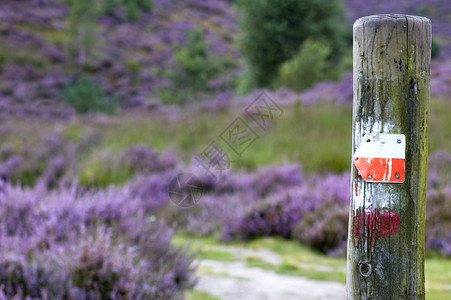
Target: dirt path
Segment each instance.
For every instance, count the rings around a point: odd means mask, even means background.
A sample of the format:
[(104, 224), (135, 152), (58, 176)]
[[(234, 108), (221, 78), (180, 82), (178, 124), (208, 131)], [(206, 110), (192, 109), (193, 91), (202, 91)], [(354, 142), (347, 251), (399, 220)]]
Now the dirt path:
[[(223, 300), (298, 300), (302, 299), (311, 300), (340, 300), (345, 299), (345, 285), (336, 282), (318, 281), (300, 277), (278, 274), (272, 271), (249, 266), (243, 261), (237, 261), (229, 262), (210, 260), (199, 260), (198, 282), (196, 289), (207, 293)], [(278, 254), (267, 250), (252, 250), (221, 247), (221, 250), (226, 250), (231, 252), (257, 256), (267, 261), (274, 262), (279, 261)]]

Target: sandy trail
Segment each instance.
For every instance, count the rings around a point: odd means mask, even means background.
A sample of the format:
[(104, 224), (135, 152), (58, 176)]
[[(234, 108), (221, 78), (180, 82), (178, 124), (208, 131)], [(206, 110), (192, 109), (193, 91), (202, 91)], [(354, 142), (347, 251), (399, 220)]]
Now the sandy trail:
[[(345, 299), (345, 285), (336, 282), (318, 281), (300, 277), (278, 274), (272, 271), (249, 266), (243, 261), (238, 261), (228, 262), (209, 260), (200, 260), (199, 264), (198, 281), (196, 289), (207, 293), (223, 300), (298, 300), (302, 299), (311, 300), (341, 300)], [(259, 257), (271, 263), (277, 263), (280, 259), (277, 254), (267, 250), (255, 250), (221, 247), (221, 250), (229, 251), (238, 255), (250, 255)], [(201, 270), (208, 270), (206, 273)]]

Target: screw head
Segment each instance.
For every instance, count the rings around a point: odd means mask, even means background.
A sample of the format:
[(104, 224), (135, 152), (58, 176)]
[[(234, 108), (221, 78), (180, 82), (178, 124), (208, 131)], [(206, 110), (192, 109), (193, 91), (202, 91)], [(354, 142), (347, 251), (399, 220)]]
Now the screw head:
[(397, 142), (399, 144), (401, 144), (402, 140), (401, 142), (401, 139), (398, 139)]
[(355, 161), (359, 160), (358, 156), (357, 158), (356, 156)]
[(369, 176), (368, 174), (368, 178), (371, 179), (372, 177), (371, 173)]
[(398, 180), (400, 178), (400, 174), (398, 173), (396, 173), (395, 176)]

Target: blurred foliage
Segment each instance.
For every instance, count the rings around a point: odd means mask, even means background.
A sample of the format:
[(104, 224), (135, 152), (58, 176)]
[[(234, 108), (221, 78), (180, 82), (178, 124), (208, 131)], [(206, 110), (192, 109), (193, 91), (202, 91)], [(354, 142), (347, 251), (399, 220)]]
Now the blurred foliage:
[(13, 63), (23, 67), (30, 65), (38, 69), (43, 69), (46, 65), (46, 60), (41, 57), (40, 55), (33, 51), (28, 49), (22, 48), (17, 49), (5, 44), (0, 49), (0, 68), (2, 68), (8, 63)]
[(304, 42), (295, 56), (282, 64), (279, 70), (278, 78), (275, 79), (275, 87), (283, 86), (298, 91), (302, 91), (312, 86), (316, 83), (323, 80), (331, 79), (330, 77), (334, 74), (333, 67), (327, 60), (331, 52), (331, 48), (320, 42), (308, 39)]
[(171, 86), (160, 89), (160, 98), (166, 103), (170, 103), (185, 104), (191, 101), (196, 101), (201, 99), (201, 92), (209, 92), (208, 82), (218, 74), (219, 69), (219, 65), (207, 48), (207, 42), (202, 29), (198, 27), (194, 27), (186, 32), (186, 44), (176, 46), (174, 55), (175, 65), (174, 69), (165, 69), (162, 75), (171, 81)]
[(171, 169), (175, 166), (175, 161), (169, 157), (160, 157), (156, 151), (144, 145), (135, 145), (122, 150), (119, 154), (106, 150), (96, 153), (87, 161), (81, 166), (79, 179), (80, 183), (86, 186), (105, 187), (111, 184), (122, 184), (129, 180), (136, 174), (151, 174), (155, 172)]
[(239, 1), (239, 7), (243, 10), (240, 22), (240, 27), (242, 34), (239, 41), (243, 55), (247, 63), (252, 84), (257, 87), (270, 86), (276, 77), (279, 66), (284, 62), (292, 58), (298, 51), (303, 42), (310, 38), (327, 44), (331, 46), (330, 62), (338, 64), (342, 55), (345, 44), (344, 34), (346, 21), (341, 1), (315, 0), (293, 0), (281, 1), (259, 0)]
[(137, 60), (127, 60), (126, 63), (127, 68), (131, 76), (132, 82), (134, 85), (138, 85), (140, 82), (139, 76), (142, 70), (142, 64)]
[[(85, 154), (77, 161), (79, 175), (87, 183), (92, 182), (104, 186), (114, 182), (125, 182), (132, 173), (128, 169), (111, 164), (111, 160), (99, 160), (99, 154), (108, 149), (116, 153), (135, 144), (142, 143), (162, 153), (172, 150), (183, 162), (189, 162), (194, 154), (198, 153), (224, 130), (236, 116), (236, 111), (225, 109), (213, 112), (197, 114), (194, 119), (191, 114), (180, 114), (175, 122), (155, 113), (152, 117), (133, 114), (122, 116), (120, 122), (99, 122), (94, 119), (75, 120), (71, 123), (64, 125), (64, 136), (77, 143), (86, 143), (90, 131), (102, 132), (103, 139), (97, 143), (91, 144)], [(306, 174), (330, 172), (341, 172), (349, 169), (350, 148), (352, 111), (350, 107), (342, 107), (330, 104), (307, 106), (296, 104), (285, 109), (282, 117), (239, 158), (234, 159), (232, 167), (237, 170), (242, 169), (253, 170), (262, 165), (273, 164), (282, 164), (286, 162), (300, 162)], [(430, 153), (440, 150), (451, 152), (451, 105), (449, 101), (432, 99), (430, 111), (429, 149)], [(24, 143), (31, 135), (37, 139), (29, 142), (33, 145), (50, 133), (51, 124), (43, 123), (35, 124), (36, 130), (25, 124), (19, 125), (15, 123), (7, 139), (4, 138), (0, 145), (14, 145), (19, 149), (23, 147), (37, 153), (37, 148)], [(44, 166), (30, 162), (30, 155), (22, 155), (24, 160), (21, 168), (13, 168), (15, 180), (27, 185), (36, 181), (42, 174)], [(101, 161), (105, 163), (103, 167)]]
[(187, 300), (220, 300), (220, 298), (214, 297), (204, 292), (196, 290), (191, 290), (186, 293), (185, 298)]
[(440, 45), (437, 41), (437, 39), (433, 36), (432, 36), (431, 53), (431, 58), (433, 59), (439, 56), (441, 46)]
[[(328, 171), (341, 172), (349, 168), (349, 141), (351, 137), (351, 108), (332, 105), (306, 106), (296, 105), (285, 110), (284, 114), (262, 138), (256, 140), (246, 153), (238, 158), (234, 159), (233, 168), (253, 170), (262, 165), (273, 164), (281, 164), (286, 161), (293, 162), (301, 162), (305, 171), (309, 173)], [(137, 143), (144, 143), (162, 152), (169, 148), (177, 151), (177, 155), (186, 161), (190, 160), (194, 154), (201, 150), (213, 140), (236, 118), (236, 114), (228, 110), (205, 114), (199, 114), (194, 118), (188, 115), (182, 117), (176, 122), (169, 122), (156, 117), (148, 118), (134, 116), (123, 121), (119, 124), (103, 128), (105, 135), (101, 148), (119, 150)], [(297, 138), (293, 138), (294, 127)]]
[(122, 184), (133, 177), (133, 172), (127, 167), (120, 166), (118, 162), (110, 151), (103, 151), (93, 155), (90, 160), (86, 161), (80, 168), (79, 183), (85, 186), (100, 187), (106, 187), (112, 184)]
[(99, 42), (98, 25), (97, 21), (99, 16), (100, 11), (98, 1), (82, 0), (67, 0), (69, 4), (69, 13), (67, 19), (69, 36), (70, 36), (68, 44), (70, 54), (76, 61), (77, 65), (85, 66), (93, 56), (95, 49)]
[(126, 9), (126, 15), (127, 19), (132, 20), (138, 20), (140, 17), (140, 11), (137, 2), (132, 0), (127, 0), (125, 1), (124, 1)]
[(102, 9), (103, 13), (110, 16), (114, 15), (114, 13), (119, 4), (119, 0), (102, 0)]
[(91, 112), (101, 112), (111, 114), (115, 112), (117, 107), (117, 99), (114, 97), (108, 96), (100, 85), (92, 81), (90, 77), (86, 75), (81, 75), (75, 82), (67, 84), (64, 86), (61, 96), (63, 100), (75, 108), (76, 112), (81, 114)]
[(154, 4), (153, 0), (102, 0), (102, 10), (104, 14), (111, 16), (117, 16), (117, 11), (119, 7), (125, 7), (125, 15), (128, 20), (136, 20), (140, 19), (141, 11), (147, 12), (148, 13), (152, 12)]
[[(170, 242), (173, 231), (162, 221), (153, 216), (157, 209), (168, 204), (167, 193), (153, 194), (151, 198), (141, 198), (134, 186), (130, 188), (92, 192), (63, 188), (57, 191), (50, 192), (41, 188), (27, 189), (2, 183), (0, 197), (0, 239), (2, 240), (0, 270), (0, 299), (152, 299), (156, 300), (181, 299), (183, 291), (193, 287), (193, 256), (172, 246)], [(159, 177), (161, 181), (168, 179)]]
[(323, 202), (320, 208), (311, 213), (304, 216), (299, 223), (292, 228), (292, 234), (294, 239), (298, 240), (301, 244), (311, 246), (312, 248), (320, 250), (330, 254), (345, 256), (346, 254), (345, 248), (348, 232), (348, 228), (349, 208), (341, 203), (337, 203), (326, 201)]
[(152, 11), (154, 3), (153, 4), (153, 0), (135, 0), (140, 8), (144, 11), (148, 12)]
[(236, 85), (235, 92), (237, 96), (243, 96), (252, 92), (254, 84), (254, 82), (252, 78), (250, 70), (247, 68), (237, 77), (236, 81)]

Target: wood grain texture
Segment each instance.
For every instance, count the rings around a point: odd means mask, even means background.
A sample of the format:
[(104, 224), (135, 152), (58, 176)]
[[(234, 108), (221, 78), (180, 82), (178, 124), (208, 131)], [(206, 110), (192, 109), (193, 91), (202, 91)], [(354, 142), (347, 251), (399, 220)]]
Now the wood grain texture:
[[(351, 180), (351, 201), (348, 244), (347, 287), (347, 299), (424, 299), (424, 249), (427, 159), (427, 127), (429, 100), (430, 78), (431, 23), (429, 19), (423, 17), (399, 15), (378, 15), (361, 18), (354, 23), (354, 55), (353, 142), (353, 154), (365, 134), (392, 133), (404, 133), (406, 140), (405, 183), (378, 183), (364, 182), (352, 163)], [(386, 235), (377, 234), (379, 223), (389, 222), (390, 233)]]

